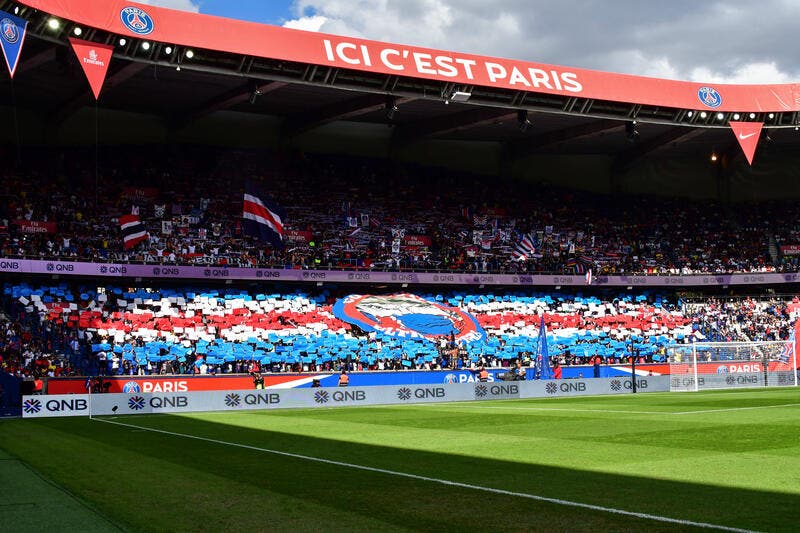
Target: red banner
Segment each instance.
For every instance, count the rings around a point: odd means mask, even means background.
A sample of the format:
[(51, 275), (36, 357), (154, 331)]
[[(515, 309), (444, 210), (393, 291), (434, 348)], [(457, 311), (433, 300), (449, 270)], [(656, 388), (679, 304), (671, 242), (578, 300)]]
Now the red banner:
[(296, 30), (150, 6), (133, 7), (125, 0), (20, 0), (24, 4), (56, 16), (118, 35), (126, 35), (189, 47), (196, 47), (238, 54), (365, 71), (397, 76), (408, 76), (458, 84), (479, 86), (687, 109), (747, 112), (783, 112), (800, 110), (800, 84), (766, 85), (737, 85), (705, 84), (609, 73), (522, 61), (503, 59)]
[(425, 247), (430, 247), (432, 243), (431, 237), (426, 235), (405, 235), (402, 240), (402, 246)]
[(70, 38), (73, 48), (88, 80), (95, 98), (98, 99), (107, 73), (113, 51), (113, 46), (100, 44), (88, 41)]
[(780, 247), (781, 253), (784, 255), (800, 255), (800, 245), (793, 244), (791, 245), (784, 245)]
[(284, 236), (287, 241), (297, 243), (310, 243), (313, 239), (311, 231), (291, 230), (285, 230)]
[[(104, 378), (105, 382), (110, 384), (108, 392), (112, 393), (133, 392), (182, 392), (224, 390), (245, 390), (254, 388), (253, 378), (249, 376), (238, 375), (234, 376), (187, 376), (176, 375), (167, 377), (150, 376), (146, 377), (138, 376), (119, 376)], [(75, 394), (86, 393), (86, 378), (52, 378), (48, 380), (47, 390), (48, 394)], [(271, 375), (263, 374), (265, 387), (269, 387), (286, 384), (290, 382), (312, 377), (312, 374), (279, 374)]]
[(123, 187), (122, 198), (133, 200), (154, 200), (158, 198), (160, 192), (158, 188), (152, 187)]
[(735, 122), (731, 121), (730, 125), (746, 157), (749, 164), (752, 165), (753, 159), (758, 143), (763, 124), (751, 122)]
[(20, 220), (16, 220), (12, 223), (18, 227), (20, 232), (24, 233), (39, 234), (46, 233), (51, 234), (57, 232), (57, 226), (56, 222), (44, 221), (31, 221), (22, 219)]

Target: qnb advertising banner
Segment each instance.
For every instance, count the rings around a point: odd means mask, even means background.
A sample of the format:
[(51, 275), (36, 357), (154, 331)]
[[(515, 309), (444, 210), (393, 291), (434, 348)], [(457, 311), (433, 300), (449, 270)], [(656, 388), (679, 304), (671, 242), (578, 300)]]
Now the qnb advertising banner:
[[(342, 388), (330, 387), (279, 390), (273, 389), (228, 391), (114, 394), (86, 394), (31, 396), (23, 396), (23, 418), (79, 416), (134, 415), (143, 414), (290, 408), (321, 408), (391, 404), (405, 404), (462, 401), (611, 394), (624, 394), (632, 392), (624, 384), (630, 380), (596, 378), (577, 380), (552, 380), (529, 382), (512, 382), (354, 387)], [(640, 392), (669, 391), (669, 377), (658, 376), (637, 379), (637, 387)]]
[[(512, 274), (478, 274), (316, 270), (240, 268), (162, 265), (119, 264), (17, 259), (0, 257), (0, 272), (26, 274), (59, 274), (81, 276), (121, 278), (225, 280), (236, 280), (351, 283), (375, 283), (396, 285), (409, 284), (451, 286), (479, 285), (492, 286), (586, 286), (586, 275)], [(713, 274), (674, 276), (653, 275), (625, 276), (593, 276), (592, 286), (683, 287), (800, 283), (800, 273), (743, 273), (739, 274)]]

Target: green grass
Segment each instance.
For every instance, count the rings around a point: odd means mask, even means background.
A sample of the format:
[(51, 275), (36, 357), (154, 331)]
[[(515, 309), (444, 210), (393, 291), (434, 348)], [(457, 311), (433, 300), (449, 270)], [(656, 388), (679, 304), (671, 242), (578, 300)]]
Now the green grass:
[[(690, 526), (565, 505), (524, 497), (531, 495), (671, 518), (760, 531), (795, 531), (800, 491), (800, 389), (640, 395), (376, 407), (112, 417), (100, 421), (83, 418), (0, 421), (0, 447), (16, 467), (0, 476), (0, 486), (22, 486), (36, 482), (49, 488), (41, 498), (19, 489), (16, 515), (0, 513), (0, 531), (16, 531), (27, 500), (59, 500), (57, 514), (40, 509), (41, 530), (70, 530), (59, 517), (78, 512), (96, 531), (116, 527), (136, 531), (307, 530), (388, 531), (408, 530), (573, 531), (690, 530)], [(465, 487), (268, 452), (272, 450), (470, 485)], [(518, 495), (484, 491), (475, 487), (498, 489)], [(147, 429), (200, 437), (195, 439)]]

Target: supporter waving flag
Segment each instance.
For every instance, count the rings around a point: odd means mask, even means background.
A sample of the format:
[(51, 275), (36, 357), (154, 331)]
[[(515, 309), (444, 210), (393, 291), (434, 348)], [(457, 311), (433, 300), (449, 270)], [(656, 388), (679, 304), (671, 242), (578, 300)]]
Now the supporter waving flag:
[(124, 215), (119, 218), (119, 221), (123, 236), (124, 247), (126, 250), (133, 248), (140, 243), (150, 238), (149, 235), (139, 217), (138, 214), (130, 214), (128, 215)]
[(243, 205), (243, 234), (252, 236), (271, 243), (274, 247), (283, 248), (285, 211), (257, 188), (254, 184), (248, 182), (245, 186)]

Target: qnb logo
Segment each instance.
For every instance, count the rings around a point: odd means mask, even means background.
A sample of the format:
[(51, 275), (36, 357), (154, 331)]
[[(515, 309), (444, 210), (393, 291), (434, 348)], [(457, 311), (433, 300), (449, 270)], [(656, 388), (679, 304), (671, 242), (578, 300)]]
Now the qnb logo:
[(151, 33), (154, 29), (154, 23), (152, 18), (142, 9), (134, 7), (126, 7), (120, 11), (121, 22), (130, 31), (138, 35), (146, 35)]
[(712, 108), (718, 108), (722, 103), (722, 97), (718, 91), (711, 87), (703, 86), (698, 91), (698, 97), (701, 103), (706, 106)]
[(621, 390), (622, 386), (621, 382), (615, 379), (610, 382), (610, 387), (613, 391), (617, 391)]
[(26, 414), (36, 414), (41, 411), (42, 405), (40, 401), (36, 399), (31, 400), (26, 400), (23, 405), (23, 409)]
[(329, 398), (329, 393), (325, 391), (319, 391), (314, 394), (314, 401), (319, 404), (323, 404), (329, 402), (330, 396)]
[(410, 389), (406, 387), (405, 387), (398, 390), (397, 395), (399, 399), (405, 401), (410, 399), (412, 395), (412, 393)]
[(145, 405), (145, 401), (143, 397), (139, 396), (134, 396), (128, 399), (128, 404), (129, 408), (135, 411), (138, 411), (143, 409)]
[(556, 394), (558, 390), (558, 387), (556, 383), (550, 382), (546, 384), (545, 390), (547, 394)]
[(479, 385), (475, 387), (475, 396), (478, 397), (484, 397), (488, 394), (488, 390), (487, 386), (483, 385)]
[(225, 402), (226, 406), (231, 407), (236, 407), (240, 405), (241, 399), (239, 395), (234, 393), (225, 395)]
[(15, 44), (18, 42), (20, 34), (16, 25), (11, 19), (7, 18), (3, 18), (0, 22), (0, 31), (4, 40), (10, 44)]

